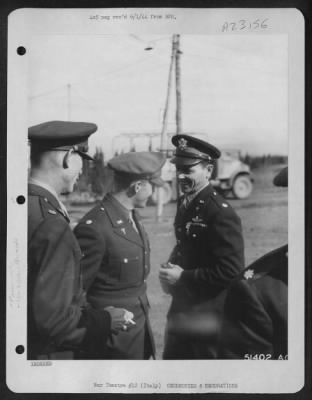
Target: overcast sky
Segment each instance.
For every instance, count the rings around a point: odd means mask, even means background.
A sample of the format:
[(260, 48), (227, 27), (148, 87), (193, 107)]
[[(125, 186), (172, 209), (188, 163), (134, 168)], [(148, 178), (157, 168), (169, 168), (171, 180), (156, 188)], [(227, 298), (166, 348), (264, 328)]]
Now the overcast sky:
[[(47, 36), (33, 36), (29, 52), (29, 126), (52, 119), (96, 122), (99, 129), (91, 138), (91, 148), (102, 147), (106, 156), (110, 157), (116, 148), (127, 150), (130, 142), (125, 139), (112, 139), (122, 133), (160, 132), (167, 88), (171, 49), (171, 36), (100, 35), (84, 36)], [(202, 135), (219, 147), (237, 149), (254, 154), (287, 154), (288, 116), (287, 37), (283, 35), (181, 35), (180, 41), (181, 55), (182, 127), (184, 133), (196, 133)], [(170, 106), (168, 130), (175, 133), (175, 93), (173, 84)], [(137, 150), (147, 150), (148, 140), (139, 139), (135, 142)], [(146, 47), (153, 48), (147, 52)]]

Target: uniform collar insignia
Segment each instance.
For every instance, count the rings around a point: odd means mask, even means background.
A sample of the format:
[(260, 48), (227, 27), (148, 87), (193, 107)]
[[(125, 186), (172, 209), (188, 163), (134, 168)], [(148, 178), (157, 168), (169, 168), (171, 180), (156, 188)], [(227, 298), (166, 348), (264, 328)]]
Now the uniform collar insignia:
[(247, 280), (253, 278), (254, 274), (254, 270), (250, 269), (247, 269), (244, 274), (244, 278)]
[(178, 146), (179, 150), (183, 150), (182, 151), (186, 149), (188, 143), (186, 139), (182, 138), (178, 140)]
[(123, 220), (119, 219), (121, 220), (117, 220), (116, 223), (118, 224), (122, 224), (123, 222)]

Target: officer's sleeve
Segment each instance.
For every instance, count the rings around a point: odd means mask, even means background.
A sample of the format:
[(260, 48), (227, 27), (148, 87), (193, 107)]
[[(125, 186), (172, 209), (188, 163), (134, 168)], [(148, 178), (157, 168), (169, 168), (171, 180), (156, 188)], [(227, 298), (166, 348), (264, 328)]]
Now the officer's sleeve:
[(224, 320), (220, 337), (220, 358), (229, 359), (248, 359), (261, 357), (265, 359), (270, 359), (274, 357), (272, 345), (272, 323), (261, 302), (257, 295), (257, 289), (244, 280), (237, 280), (230, 287), (225, 301), (224, 314)]
[(82, 222), (75, 227), (74, 232), (79, 244), (81, 250), (83, 254), (83, 257), (81, 263), (82, 268), (83, 284), (84, 287), (87, 291), (89, 289), (97, 275), (102, 263), (104, 256), (106, 252), (106, 245), (104, 237), (97, 232), (93, 225), (88, 225)]
[(67, 341), (74, 344), (81, 341), (85, 333), (85, 328), (77, 328), (81, 315), (81, 310), (84, 300), (82, 291), (76, 291), (77, 277), (79, 266), (76, 265), (75, 250), (73, 246), (73, 236), (67, 223), (56, 219), (51, 218), (44, 221), (33, 237), (29, 249), (30, 255), (39, 269), (33, 286), (31, 302), (33, 315), (37, 328), (43, 335), (51, 338), (58, 344)]
[(93, 310), (86, 307), (85, 295), (80, 285), (80, 250), (74, 236), (67, 223), (62, 221), (51, 218), (44, 221), (32, 239), (29, 249), (31, 253), (31, 258), (39, 268), (32, 292), (32, 311), (36, 326), (41, 333), (57, 344), (66, 344), (82, 346), (86, 349), (92, 348), (95, 339), (104, 346), (110, 331), (111, 320), (109, 313), (103, 310)]
[(194, 266), (194, 269), (183, 270), (181, 277), (181, 282), (187, 285), (189, 284), (193, 286), (197, 284), (216, 291), (224, 289), (238, 272), (244, 268), (244, 248), (240, 218), (234, 212), (231, 208), (221, 208), (216, 214), (213, 220), (209, 225), (210, 234), (206, 236), (206, 244), (207, 252), (206, 265), (200, 267)]

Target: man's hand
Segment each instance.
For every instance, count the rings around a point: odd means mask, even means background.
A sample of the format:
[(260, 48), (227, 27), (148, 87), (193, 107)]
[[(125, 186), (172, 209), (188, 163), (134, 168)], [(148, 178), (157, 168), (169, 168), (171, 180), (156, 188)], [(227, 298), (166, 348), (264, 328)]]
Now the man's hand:
[(111, 328), (112, 332), (116, 333), (119, 331), (127, 331), (129, 327), (134, 325), (136, 324), (133, 320), (134, 316), (132, 312), (125, 310), (127, 309), (118, 308), (111, 306), (107, 306), (109, 307), (103, 308), (110, 314), (111, 318)]
[(183, 271), (183, 269), (178, 265), (169, 263), (166, 266), (162, 265), (161, 266), (159, 274), (159, 277), (162, 287), (166, 287), (168, 285), (170, 286), (176, 284), (177, 282), (180, 278)]

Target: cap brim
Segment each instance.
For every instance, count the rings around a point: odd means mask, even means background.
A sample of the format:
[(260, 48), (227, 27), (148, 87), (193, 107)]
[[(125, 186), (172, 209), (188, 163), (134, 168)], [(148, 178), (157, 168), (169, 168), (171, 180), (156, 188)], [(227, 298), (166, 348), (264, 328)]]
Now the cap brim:
[(164, 185), (165, 183), (165, 181), (160, 177), (156, 177), (158, 178), (154, 178), (150, 179), (150, 183), (151, 183), (157, 187), (160, 187)]
[(79, 154), (83, 159), (94, 161), (94, 158), (93, 158), (87, 153), (77, 150), (74, 151)]
[(186, 166), (190, 166), (195, 165), (206, 160), (201, 159), (197, 159), (186, 157), (182, 157), (174, 156), (170, 161), (172, 164)]

